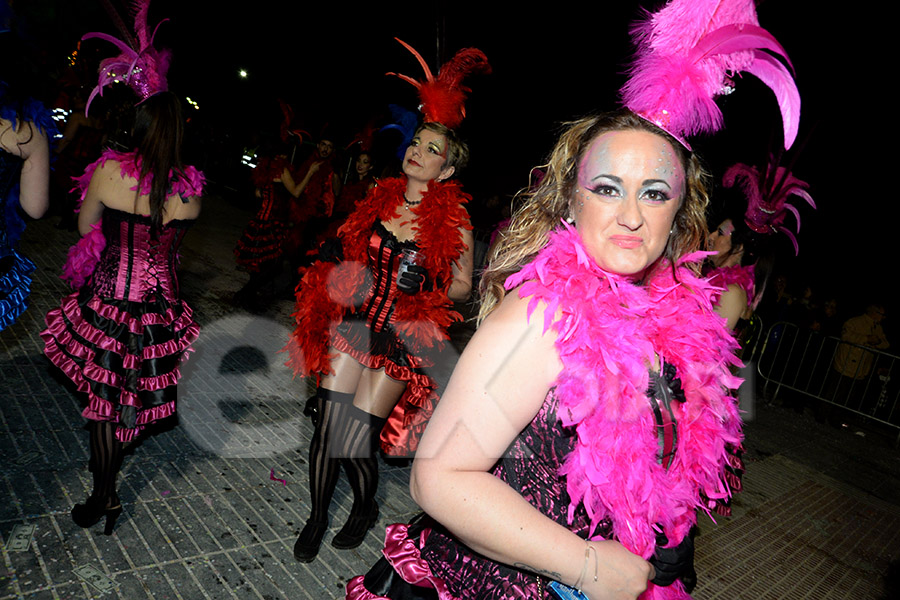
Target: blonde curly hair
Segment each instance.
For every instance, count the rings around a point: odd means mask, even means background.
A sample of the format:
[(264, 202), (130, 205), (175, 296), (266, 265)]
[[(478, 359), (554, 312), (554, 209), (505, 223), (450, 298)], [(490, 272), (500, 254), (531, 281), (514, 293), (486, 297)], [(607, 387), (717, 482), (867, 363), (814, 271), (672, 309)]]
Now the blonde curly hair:
[(521, 191), (516, 198), (517, 207), (508, 226), (503, 230), (488, 255), (489, 263), (481, 277), (480, 287), (481, 303), (478, 319), (479, 324), (496, 307), (506, 294), (504, 283), (507, 278), (530, 262), (547, 243), (549, 232), (560, 227), (560, 222), (569, 215), (570, 200), (576, 190), (578, 166), (582, 157), (594, 139), (607, 132), (629, 130), (645, 131), (661, 136), (669, 142), (677, 154), (686, 174), (685, 195), (673, 223), (673, 232), (669, 237), (663, 255), (673, 265), (679, 258), (701, 248), (707, 233), (705, 213), (709, 200), (707, 188), (709, 176), (702, 166), (698, 158), (668, 133), (626, 109), (587, 117), (563, 125), (564, 130), (544, 167), (546, 174), (537, 187)]

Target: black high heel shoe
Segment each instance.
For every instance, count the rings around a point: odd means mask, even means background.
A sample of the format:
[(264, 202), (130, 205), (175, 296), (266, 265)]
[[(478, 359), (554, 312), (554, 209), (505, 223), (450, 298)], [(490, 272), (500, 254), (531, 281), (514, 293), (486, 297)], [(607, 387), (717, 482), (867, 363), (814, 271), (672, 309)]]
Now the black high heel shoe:
[(71, 515), (75, 524), (83, 528), (88, 528), (98, 523), (105, 515), (106, 519), (103, 535), (111, 535), (117, 519), (122, 512), (123, 508), (116, 497), (111, 501), (112, 506), (107, 506), (108, 503), (90, 496), (84, 504), (76, 504), (71, 511)]
[(333, 547), (340, 549), (350, 549), (358, 547), (363, 541), (367, 533), (375, 524), (378, 518), (379, 512), (379, 508), (377, 503), (373, 502), (373, 507), (368, 513), (360, 514), (355, 514), (351, 513), (346, 523), (333, 539), (331, 543)]

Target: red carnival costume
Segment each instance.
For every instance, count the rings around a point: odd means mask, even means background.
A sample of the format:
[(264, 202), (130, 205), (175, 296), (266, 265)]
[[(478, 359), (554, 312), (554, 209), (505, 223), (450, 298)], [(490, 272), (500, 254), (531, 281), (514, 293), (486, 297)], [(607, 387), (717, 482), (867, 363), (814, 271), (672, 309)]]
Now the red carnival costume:
[[(383, 235), (372, 231), (381, 223), (399, 217), (407, 182), (405, 177), (381, 180), (338, 231), (343, 249), (343, 262), (319, 261), (301, 271), (301, 281), (297, 289), (296, 329), (288, 345), (289, 363), (299, 375), (320, 377), (331, 372), (329, 348), (333, 346), (369, 368), (383, 368), (391, 378), (409, 383), (382, 431), (381, 446), (388, 455), (406, 456), (414, 453), (420, 436), (437, 400), (434, 380), (421, 370), (430, 364), (423, 354), (438, 348), (448, 339), (448, 325), (462, 318), (453, 309), (447, 293), (453, 280), (453, 265), (467, 248), (459, 228), (472, 229), (464, 205), (470, 198), (456, 181), (431, 181), (421, 203), (409, 210), (416, 215), (415, 246), (425, 257), (423, 264), (434, 282), (434, 288), (411, 295), (396, 291), (396, 266), (380, 277), (384, 285), (373, 288), (373, 277), (379, 279), (375, 261), (378, 247), (372, 248), (373, 238)], [(365, 319), (374, 339), (382, 332), (382, 324), (360, 314), (359, 305), (377, 295), (389, 305), (379, 318), (388, 323), (390, 332), (405, 359), (397, 363), (391, 351), (376, 353), (362, 349), (352, 332), (341, 324), (351, 316)]]
[[(391, 455), (406, 456), (413, 454), (436, 401), (435, 382), (423, 369), (433, 363), (426, 355), (436, 350), (448, 339), (447, 328), (461, 316), (454, 312), (448, 295), (454, 279), (454, 264), (464, 269), (461, 259), (468, 248), (462, 230), (472, 229), (464, 205), (470, 199), (456, 182), (443, 180), (465, 163), (465, 146), (460, 145), (455, 159), (449, 151), (425, 161), (441, 170), (409, 181), (406, 176), (382, 181), (364, 197), (338, 230), (338, 244), (322, 244), (320, 254), (324, 259), (300, 271), (301, 280), (297, 288), (297, 328), (288, 345), (291, 365), (297, 373), (317, 376), (316, 408), (309, 411), (316, 425), (310, 444), (310, 515), (294, 546), (294, 559), (309, 563), (317, 554), (329, 522), (328, 510), (340, 471), (345, 470), (355, 497), (346, 523), (330, 544), (339, 549), (357, 548), (378, 519), (379, 508), (375, 498), (379, 476), (375, 451), (380, 437), (382, 450)], [(487, 68), (487, 61), (482, 52), (469, 48), (456, 54), (465, 64), (452, 59), (453, 68), (426, 86), (432, 92), (441, 87), (458, 99), (450, 112), (461, 118), (465, 89), (459, 82), (473, 68)], [(359, 375), (351, 391), (339, 391), (325, 386), (340, 382), (348, 371), (341, 365), (332, 373), (333, 348), (350, 358), (350, 373)], [(362, 383), (374, 380), (377, 390), (369, 396), (374, 404), (372, 412), (355, 404)], [(406, 160), (415, 173), (430, 173), (410, 157), (419, 156), (418, 145), (406, 149)], [(411, 239), (400, 242), (386, 225), (402, 228)], [(439, 122), (428, 109), (432, 101), (423, 99), (426, 122)], [(441, 148), (447, 150), (452, 140), (432, 131)], [(335, 381), (321, 382), (321, 375), (335, 375)], [(414, 249), (422, 260), (406, 260)]]
[(289, 219), (292, 225), (286, 239), (285, 252), (296, 264), (302, 254), (314, 247), (314, 227), (310, 222), (317, 219), (330, 217), (333, 211), (335, 196), (333, 187), (334, 169), (331, 159), (322, 159), (317, 151), (292, 173), (295, 182), (302, 182), (313, 163), (320, 162), (318, 170), (313, 174), (299, 198), (290, 198)]
[(334, 215), (345, 215), (354, 211), (356, 204), (364, 198), (375, 183), (375, 178), (370, 175), (368, 175), (362, 179), (344, 185), (334, 207)]
[(287, 226), (286, 219), (290, 196), (280, 179), (289, 162), (283, 157), (267, 158), (262, 159), (254, 170), (252, 176), (253, 182), (260, 195), (261, 205), (255, 217), (249, 221), (234, 251), (237, 263), (251, 272), (258, 272), (264, 264), (281, 258), (283, 251), (283, 243)]
[(292, 223), (304, 223), (309, 219), (316, 216), (331, 216), (335, 201), (333, 185), (334, 168), (331, 159), (321, 159), (317, 153), (313, 153), (292, 175), (297, 182), (301, 181), (306, 175), (313, 163), (320, 162), (319, 168), (312, 176), (306, 187), (299, 197), (292, 204), (290, 215)]

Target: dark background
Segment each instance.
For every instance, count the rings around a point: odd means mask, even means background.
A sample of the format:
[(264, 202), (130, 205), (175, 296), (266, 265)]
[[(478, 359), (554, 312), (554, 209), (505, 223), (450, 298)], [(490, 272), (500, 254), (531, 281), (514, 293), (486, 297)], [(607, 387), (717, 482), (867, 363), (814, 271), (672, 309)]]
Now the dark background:
[[(280, 119), (277, 96), (291, 103), (300, 126), (314, 134), (327, 122), (346, 144), (365, 122), (396, 102), (414, 110), (417, 102), (412, 86), (384, 72), (394, 71), (421, 78), (419, 63), (392, 38), (399, 37), (419, 50), (434, 71), (460, 47), (476, 46), (488, 54), (494, 74), (469, 79), (472, 92), (462, 133), (472, 147), (472, 162), (461, 178), (477, 202), (494, 194), (506, 199), (526, 184), (530, 167), (541, 163), (555, 140), (559, 123), (593, 111), (614, 108), (632, 50), (627, 28), (640, 14), (639, 2), (594, 3), (583, 9), (568, 3), (540, 3), (540, 10), (526, 10), (520, 5), (470, 4), (439, 2), (351, 4), (256, 1), (233, 8), (212, 0), (153, 0), (150, 23), (169, 18), (159, 31), (156, 44), (174, 49), (169, 88), (200, 103), (201, 146), (228, 154), (258, 141), (260, 131), (276, 132)], [(793, 171), (807, 183), (820, 209), (813, 211), (803, 203), (799, 258), (785, 237), (779, 244), (778, 271), (787, 274), (795, 292), (811, 284), (818, 299), (838, 295), (845, 318), (860, 313), (868, 300), (880, 299), (894, 315), (893, 284), (898, 195), (890, 175), (898, 170), (889, 143), (895, 141), (894, 101), (886, 49), (897, 35), (872, 5), (844, 5), (840, 12), (824, 9), (822, 3), (767, 0), (758, 6), (760, 24), (777, 37), (792, 58), (803, 103), (798, 145), (807, 141)], [(717, 135), (692, 142), (718, 180), (732, 162), (763, 163), (772, 137), (781, 137), (780, 117), (774, 95), (751, 75), (738, 79), (736, 92), (721, 102), (727, 127)], [(51, 74), (63, 74), (65, 59), (86, 31), (118, 33), (100, 0), (19, 0), (14, 3), (17, 36)], [(96, 40), (81, 46), (85, 58), (111, 56), (112, 45)], [(718, 207), (728, 195), (717, 188), (714, 203)], [(241, 67), (250, 74), (244, 81), (236, 75)], [(122, 13), (126, 2), (110, 0)]]

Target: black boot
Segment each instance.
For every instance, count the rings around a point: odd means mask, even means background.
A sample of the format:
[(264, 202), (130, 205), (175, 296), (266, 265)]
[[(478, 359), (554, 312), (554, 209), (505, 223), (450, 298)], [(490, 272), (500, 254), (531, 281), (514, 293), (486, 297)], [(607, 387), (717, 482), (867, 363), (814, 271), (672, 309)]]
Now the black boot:
[(310, 562), (317, 556), (320, 546), (328, 525), (327, 521), (317, 521), (309, 520), (304, 527), (294, 545), (293, 552), (294, 556), (297, 561), (306, 563)]
[(343, 528), (336, 534), (331, 543), (333, 547), (340, 549), (350, 549), (358, 547), (363, 541), (367, 533), (376, 524), (379, 514), (378, 504), (373, 501), (371, 509), (365, 512), (359, 513), (351, 512), (349, 517)]

